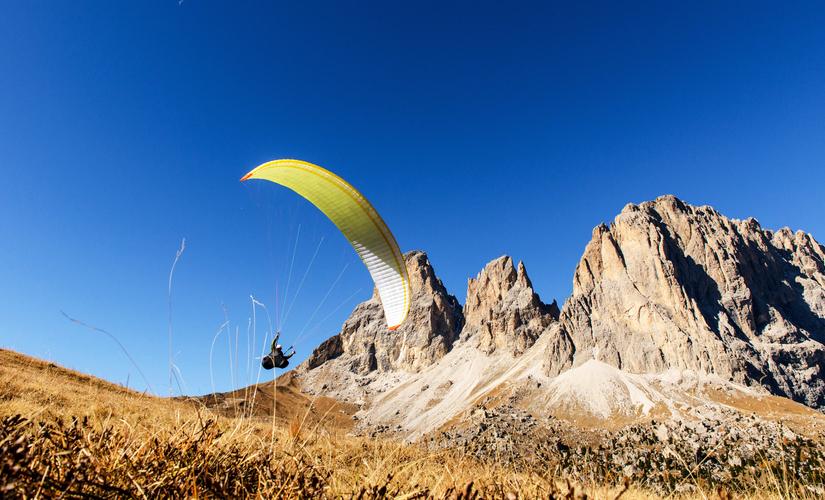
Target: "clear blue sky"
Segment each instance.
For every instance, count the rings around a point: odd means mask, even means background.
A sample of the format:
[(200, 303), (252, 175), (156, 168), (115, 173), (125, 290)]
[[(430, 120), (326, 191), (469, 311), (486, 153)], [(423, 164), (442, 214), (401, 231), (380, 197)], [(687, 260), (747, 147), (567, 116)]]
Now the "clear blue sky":
[[(68, 321), (60, 312), (116, 335), (159, 394), (168, 394), (169, 334), (168, 276), (183, 237), (187, 243), (172, 276), (173, 351), (190, 395), (232, 388), (227, 330), (216, 340), (210, 377), (209, 357), (214, 337), (229, 316), (233, 357), (237, 327), (240, 385), (249, 381), (246, 335), (254, 297), (282, 319), (293, 298), (296, 304), (284, 324), (285, 343), (330, 316), (300, 347), (297, 362), (338, 329), (356, 303), (370, 298), (372, 282), (355, 253), (318, 212), (284, 189), (263, 181), (237, 182), (250, 169), (270, 159), (295, 158), (315, 163), (347, 179), (371, 201), (392, 229), (403, 251), (424, 250), (448, 289), (464, 302), (467, 280), (503, 253), (523, 261), (542, 300), (562, 302), (571, 292), (573, 272), (595, 225), (613, 218), (624, 206), (671, 193), (694, 205), (710, 205), (731, 218), (756, 217), (764, 227), (802, 229), (825, 241), (825, 5), (820, 2), (597, 2), (313, 2), (248, 1), (36, 2), (7, 0), (0, 9), (0, 345), (144, 390), (146, 385), (114, 340)], [(258, 346), (268, 328), (258, 307), (255, 333)], [(294, 295), (305, 271), (306, 284)]]

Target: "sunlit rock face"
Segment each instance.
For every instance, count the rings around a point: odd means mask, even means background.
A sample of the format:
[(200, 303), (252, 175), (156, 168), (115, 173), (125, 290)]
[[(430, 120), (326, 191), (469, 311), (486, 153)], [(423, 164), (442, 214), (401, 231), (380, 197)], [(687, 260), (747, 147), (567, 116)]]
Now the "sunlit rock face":
[(346, 354), (349, 371), (362, 375), (378, 370), (383, 372), (395, 370), (414, 372), (430, 365), (449, 352), (462, 324), (462, 308), (454, 296), (448, 294), (440, 279), (436, 277), (425, 252), (413, 251), (404, 255), (410, 279), (412, 300), (409, 315), (398, 329), (390, 331), (387, 326), (381, 301), (376, 289), (370, 300), (358, 305), (343, 326), (341, 332), (319, 346), (307, 362), (307, 369), (313, 369), (328, 360)]
[(547, 353), (544, 367), (547, 374), (559, 373), (559, 365), (579, 366), (592, 358), (632, 373), (656, 373), (675, 368), (717, 374), (735, 382), (763, 386), (773, 392), (817, 408), (825, 409), (825, 382), (822, 369), (825, 355), (825, 250), (810, 235), (785, 229), (774, 232), (761, 228), (755, 219), (739, 220), (726, 218), (710, 207), (693, 207), (670, 195), (649, 202), (627, 205), (609, 226), (597, 226), (574, 274), (574, 293), (566, 302), (560, 316), (560, 338), (569, 338), (573, 345), (568, 356)]
[(464, 307), (465, 324), (463, 336), (467, 337), (476, 336), (479, 349), (488, 354), (498, 349), (508, 351), (515, 355), (519, 355), (532, 346), (549, 325), (559, 317), (559, 311), (555, 301), (549, 305), (543, 303), (534, 291), (522, 262), (515, 268), (511, 257), (503, 256), (491, 262), (473, 279), (468, 279), (467, 301)]
[[(612, 224), (597, 227), (574, 273), (574, 292), (562, 308), (542, 303), (533, 288), (524, 265), (505, 256), (488, 263), (475, 278), (468, 280), (467, 301), (463, 308), (443, 287), (423, 251), (405, 254), (412, 287), (412, 306), (406, 322), (398, 330), (388, 331), (378, 295), (357, 306), (338, 334), (323, 343), (294, 371), (306, 394), (337, 398), (361, 408), (354, 418), (358, 428), (369, 434), (389, 431), (412, 441), (467, 421), (481, 404), (487, 411), (498, 407), (532, 429), (533, 421), (520, 412), (526, 412), (550, 427), (562, 419), (575, 426), (600, 428), (670, 418), (692, 422), (698, 415), (734, 411), (735, 417), (760, 411), (759, 418), (791, 418), (805, 414), (803, 427), (821, 421), (821, 414), (782, 398), (767, 398), (761, 388), (825, 411), (825, 251), (811, 236), (801, 232), (763, 230), (755, 220), (729, 220), (709, 207), (694, 207), (668, 196), (638, 205), (628, 205)], [(455, 431), (457, 436), (478, 422)]]

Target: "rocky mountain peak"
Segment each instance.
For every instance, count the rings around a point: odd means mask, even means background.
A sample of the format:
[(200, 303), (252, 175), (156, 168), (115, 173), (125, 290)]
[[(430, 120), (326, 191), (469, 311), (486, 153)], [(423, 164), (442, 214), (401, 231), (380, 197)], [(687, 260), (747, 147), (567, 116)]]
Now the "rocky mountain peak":
[(519, 262), (518, 269), (514, 267), (512, 259), (508, 256), (503, 256), (491, 262), (477, 275), (476, 279), (468, 278), (467, 302), (464, 308), (465, 322), (463, 337), (476, 336), (479, 349), (488, 354), (498, 349), (503, 349), (518, 355), (533, 345), (537, 339), (553, 320), (558, 319), (559, 311), (555, 301), (549, 305), (544, 304), (534, 291), (523, 262)]
[(674, 368), (715, 374), (737, 382), (764, 386), (773, 392), (818, 408), (825, 408), (825, 383), (821, 369), (825, 358), (825, 250), (809, 235), (784, 229), (774, 232), (762, 229), (756, 219), (739, 220), (726, 218), (710, 207), (694, 207), (672, 196), (663, 196), (653, 201), (627, 205), (609, 226), (603, 224), (596, 227), (574, 274), (574, 292), (561, 312), (560, 335), (569, 337), (573, 345), (565, 355), (546, 362), (546, 373), (559, 373), (553, 365), (569, 363), (577, 367), (592, 358), (632, 373), (658, 373)]
[(420, 251), (412, 251), (404, 255), (411, 286), (411, 305), (409, 315), (401, 327), (394, 331), (388, 330), (380, 297), (375, 290), (370, 300), (358, 305), (343, 326), (341, 332), (321, 344), (305, 363), (307, 369), (312, 369), (340, 356), (345, 363), (345, 369), (356, 374), (364, 375), (374, 371), (388, 371), (399, 370), (415, 372), (431, 364), (448, 352), (457, 336), (462, 323), (462, 309), (456, 298), (448, 293), (441, 280), (437, 278), (426, 254)]
[(421, 251), (411, 251), (404, 255), (410, 281), (411, 290), (418, 291), (425, 294), (433, 295), (439, 293), (446, 293), (446, 289), (440, 279), (436, 277), (433, 267), (431, 265), (425, 252)]
[(516, 281), (518, 285), (524, 288), (533, 288), (530, 280), (526, 273), (526, 269), (522, 261), (520, 261), (517, 271), (517, 277)]

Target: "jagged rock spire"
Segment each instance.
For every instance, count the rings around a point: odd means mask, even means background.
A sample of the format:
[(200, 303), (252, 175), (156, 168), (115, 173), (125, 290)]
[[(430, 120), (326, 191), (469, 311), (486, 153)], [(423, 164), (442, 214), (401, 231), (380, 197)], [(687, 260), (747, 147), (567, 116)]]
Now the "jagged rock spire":
[(401, 370), (413, 372), (430, 365), (449, 351), (459, 332), (462, 322), (462, 309), (456, 298), (448, 293), (441, 280), (437, 278), (426, 254), (420, 251), (412, 251), (404, 255), (410, 279), (412, 299), (409, 315), (401, 327), (391, 332), (387, 327), (380, 298), (376, 292), (369, 301), (359, 304), (344, 324), (339, 334), (321, 344), (307, 361), (307, 368), (311, 369), (343, 354), (348, 354), (350, 372), (364, 375), (376, 370), (382, 371)]
[(551, 322), (558, 319), (559, 311), (555, 301), (549, 305), (542, 303), (538, 295), (534, 292), (523, 262), (519, 262), (518, 269), (514, 268), (512, 259), (508, 256), (503, 256), (491, 262), (478, 274), (477, 279), (468, 279), (467, 302), (464, 309), (466, 323), (463, 336), (477, 336), (479, 349), (489, 354), (498, 349), (504, 349), (518, 355), (533, 345), (537, 339)]

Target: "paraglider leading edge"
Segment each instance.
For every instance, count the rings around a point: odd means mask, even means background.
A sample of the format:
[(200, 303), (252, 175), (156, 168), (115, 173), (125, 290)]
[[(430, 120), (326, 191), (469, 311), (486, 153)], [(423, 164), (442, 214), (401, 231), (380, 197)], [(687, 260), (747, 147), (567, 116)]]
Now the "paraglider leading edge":
[(252, 178), (266, 179), (289, 188), (312, 203), (330, 218), (355, 249), (372, 276), (382, 301), (389, 330), (397, 329), (407, 317), (411, 298), (408, 273), (404, 259), (395, 239), (386, 224), (371, 204), (351, 185), (333, 173), (310, 163), (298, 160), (276, 160), (259, 166), (239, 180), (243, 181)]

